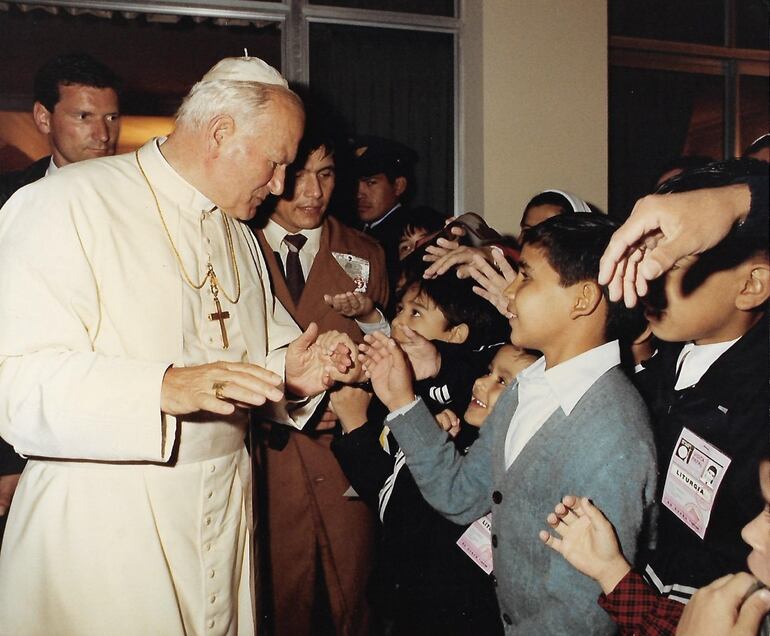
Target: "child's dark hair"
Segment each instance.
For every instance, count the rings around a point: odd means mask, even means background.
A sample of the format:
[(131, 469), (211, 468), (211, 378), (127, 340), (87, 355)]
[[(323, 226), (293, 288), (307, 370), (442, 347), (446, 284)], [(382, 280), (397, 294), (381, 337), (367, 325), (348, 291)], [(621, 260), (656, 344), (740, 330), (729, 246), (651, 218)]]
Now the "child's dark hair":
[[(603, 215), (596, 214), (592, 215), (582, 214), (578, 215), (561, 215), (553, 217), (523, 232), (522, 245), (530, 245), (542, 249), (549, 264), (559, 275), (561, 286), (567, 287), (583, 281), (597, 281), (599, 270), (599, 263), (613, 233), (620, 226), (617, 222)], [(619, 339), (626, 342), (636, 337), (640, 331), (639, 327), (643, 322), (643, 310), (639, 306), (629, 309), (622, 302), (610, 302), (607, 287), (601, 286), (608, 307), (605, 335), (608, 340)]]
[[(701, 168), (685, 171), (661, 185), (657, 192), (659, 194), (682, 192), (745, 183), (748, 177), (761, 177), (768, 178), (768, 163), (753, 159), (732, 159), (711, 163)], [(699, 260), (708, 261), (712, 271), (729, 269), (758, 254), (770, 255), (770, 229), (766, 222), (761, 224), (736, 224), (728, 235), (715, 247), (700, 256)]]
[(510, 327), (507, 321), (496, 309), (493, 305), (471, 290), (476, 283), (473, 279), (458, 279), (453, 268), (437, 278), (413, 280), (404, 287), (401, 296), (408, 290), (416, 285), (418, 292), (422, 292), (436, 304), (451, 328), (464, 323), (468, 325), (468, 337), (466, 342), (473, 350), (483, 346), (508, 341), (510, 336)]

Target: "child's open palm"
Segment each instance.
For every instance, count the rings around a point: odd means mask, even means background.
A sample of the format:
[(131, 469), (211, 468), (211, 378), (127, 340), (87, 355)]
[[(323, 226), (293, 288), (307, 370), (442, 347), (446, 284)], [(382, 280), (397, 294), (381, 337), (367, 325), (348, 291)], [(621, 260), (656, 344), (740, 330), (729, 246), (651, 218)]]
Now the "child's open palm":
[(371, 381), (372, 387), (379, 398), (391, 412), (406, 405), (415, 400), (413, 388), (411, 371), (405, 355), (396, 342), (380, 332), (375, 332), (364, 337), (365, 342), (359, 345), (359, 357), (366, 375)]
[(324, 301), (337, 312), (346, 317), (355, 319), (358, 318), (366, 317), (374, 311), (374, 303), (372, 299), (364, 293), (356, 292), (345, 292), (333, 295), (324, 294)]

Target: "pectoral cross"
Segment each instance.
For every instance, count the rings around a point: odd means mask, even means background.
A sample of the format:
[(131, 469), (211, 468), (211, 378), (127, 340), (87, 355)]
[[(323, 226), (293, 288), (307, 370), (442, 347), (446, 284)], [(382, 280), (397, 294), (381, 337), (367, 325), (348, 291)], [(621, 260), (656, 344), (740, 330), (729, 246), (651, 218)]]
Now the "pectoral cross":
[(218, 321), (220, 328), (223, 345), (223, 349), (229, 349), (229, 342), (225, 326), (225, 320), (230, 318), (230, 313), (227, 311), (223, 311), (218, 297), (218, 284), (216, 275), (210, 262), (208, 265), (210, 286), (216, 308), (216, 312), (208, 314), (209, 321)]
[(217, 311), (213, 313), (208, 314), (208, 319), (211, 321), (219, 321), (223, 345), (223, 349), (229, 349), (229, 343), (224, 321), (230, 318), (230, 313), (227, 311), (222, 311), (221, 305), (219, 300), (215, 295), (214, 300)]

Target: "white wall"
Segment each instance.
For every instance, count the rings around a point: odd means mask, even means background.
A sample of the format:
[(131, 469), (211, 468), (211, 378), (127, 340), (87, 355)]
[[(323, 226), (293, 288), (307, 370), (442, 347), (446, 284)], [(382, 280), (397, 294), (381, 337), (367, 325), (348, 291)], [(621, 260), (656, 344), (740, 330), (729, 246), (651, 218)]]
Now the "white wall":
[(461, 55), (464, 92), (461, 162), (463, 179), (464, 209), (482, 211), (489, 222), (498, 229), (516, 233), (524, 204), (538, 191), (555, 187), (570, 190), (606, 210), (607, 202), (607, 123), (607, 13), (605, 0), (465, 0), (464, 5), (465, 31)]

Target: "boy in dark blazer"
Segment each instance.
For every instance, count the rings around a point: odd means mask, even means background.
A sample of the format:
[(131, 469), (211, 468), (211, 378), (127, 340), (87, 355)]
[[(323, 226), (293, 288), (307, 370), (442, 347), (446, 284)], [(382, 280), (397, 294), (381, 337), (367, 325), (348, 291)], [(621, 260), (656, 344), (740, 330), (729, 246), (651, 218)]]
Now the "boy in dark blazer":
[(552, 509), (550, 502), (582, 484), (620, 521), (617, 530), (624, 545), (635, 547), (647, 512), (653, 503), (656, 480), (655, 451), (644, 402), (619, 366), (620, 358), (617, 338), (625, 333), (631, 317), (625, 306), (607, 301), (606, 289), (597, 284), (599, 260), (616, 225), (603, 216), (556, 216), (525, 232), (519, 275), (507, 290), (513, 345), (542, 351), (544, 356), (517, 376), (517, 381), (503, 393), (468, 455), (460, 457), (414, 394), (403, 354), (394, 343), (379, 335), (369, 336), (363, 352), (364, 366), (379, 397), (391, 411), (388, 423), (406, 455), (407, 464), (427, 501), (455, 523), (468, 523), (492, 511), (491, 541), (497, 594), (505, 633), (565, 635), (612, 634), (615, 626), (596, 604), (598, 587), (575, 572), (556, 554), (543, 550), (537, 537), (543, 519)]

